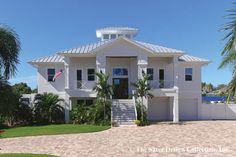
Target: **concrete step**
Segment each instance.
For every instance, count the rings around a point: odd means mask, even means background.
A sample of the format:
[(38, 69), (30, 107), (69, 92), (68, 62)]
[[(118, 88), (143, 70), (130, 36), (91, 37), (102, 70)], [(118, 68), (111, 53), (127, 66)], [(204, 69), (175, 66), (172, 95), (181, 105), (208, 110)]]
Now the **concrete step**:
[(113, 121), (120, 122), (134, 122), (136, 120), (130, 119), (113, 119)]
[(124, 110), (114, 109), (113, 112), (115, 111), (117, 113), (133, 113), (134, 108), (132, 111), (131, 109), (129, 110)]
[(132, 121), (128, 122), (118, 122), (118, 125), (121, 126), (126, 126), (135, 125), (133, 126), (137, 125)]
[(126, 126), (135, 125), (134, 122), (136, 120), (135, 107), (134, 101), (131, 99), (117, 99), (112, 101), (112, 113), (113, 111), (112, 117), (113, 121), (117, 122), (118, 125), (122, 126)]
[(123, 116), (127, 117), (134, 116), (135, 118), (135, 113), (126, 113), (128, 114), (124, 113), (119, 114), (117, 113), (113, 113), (113, 117), (116, 116), (118, 116), (123, 117), (121, 116), (125, 117)]

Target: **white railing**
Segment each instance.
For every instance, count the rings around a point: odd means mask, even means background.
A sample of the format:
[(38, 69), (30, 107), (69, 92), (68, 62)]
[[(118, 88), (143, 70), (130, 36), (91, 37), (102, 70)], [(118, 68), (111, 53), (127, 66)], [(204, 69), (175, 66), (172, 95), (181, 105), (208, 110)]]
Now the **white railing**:
[(135, 93), (137, 91), (133, 90), (132, 91), (132, 98), (134, 105), (135, 113), (136, 119), (137, 121), (137, 111), (136, 106)]
[(149, 86), (154, 89), (167, 88), (173, 88), (174, 86), (174, 82), (173, 81), (165, 80), (150, 80), (152, 81), (148, 81)]
[(87, 89), (92, 90), (96, 84), (96, 81), (91, 81), (83, 80), (81, 81), (75, 81), (75, 87), (74, 85), (75, 89)]

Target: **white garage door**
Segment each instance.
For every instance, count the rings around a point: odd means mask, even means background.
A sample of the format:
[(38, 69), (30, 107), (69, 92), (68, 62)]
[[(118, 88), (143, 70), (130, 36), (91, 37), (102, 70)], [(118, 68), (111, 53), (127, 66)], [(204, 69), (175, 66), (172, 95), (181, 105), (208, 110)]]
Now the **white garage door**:
[(197, 103), (197, 99), (179, 99), (179, 116), (180, 120), (197, 120), (198, 116), (197, 117), (198, 110)]
[(170, 119), (169, 116), (170, 114), (169, 113), (170, 107), (169, 102), (169, 98), (167, 97), (155, 97), (153, 98), (148, 100), (148, 118), (149, 120), (162, 121), (168, 120)]

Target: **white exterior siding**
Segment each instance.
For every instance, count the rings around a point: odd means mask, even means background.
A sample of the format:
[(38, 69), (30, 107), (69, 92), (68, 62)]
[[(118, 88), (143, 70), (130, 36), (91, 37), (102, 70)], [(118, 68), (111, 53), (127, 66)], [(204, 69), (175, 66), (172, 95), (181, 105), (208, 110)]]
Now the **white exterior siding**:
[(170, 88), (172, 84), (173, 86), (173, 66), (172, 62), (173, 58), (171, 57), (148, 57), (148, 63), (147, 68), (153, 68), (153, 81), (149, 81), (150, 83), (150, 85), (155, 85), (159, 79), (159, 71), (160, 69), (164, 69), (164, 80), (166, 84), (167, 84)]
[(88, 81), (87, 76), (87, 69), (95, 69), (96, 71), (96, 59), (95, 57), (91, 57), (81, 58), (77, 57), (75, 58), (71, 58), (70, 61), (70, 67), (69, 72), (70, 76), (69, 77), (69, 81), (70, 89), (77, 89), (77, 70), (82, 70), (82, 82), (86, 82), (88, 87), (92, 86), (91, 87), (90, 89), (94, 88), (92, 87), (93, 81)]
[(112, 45), (108, 47), (103, 48), (102, 50), (98, 51), (96, 55), (99, 56), (108, 56), (119, 57), (117, 56), (124, 57), (137, 56), (141, 56), (145, 57), (147, 56), (149, 52), (147, 50), (143, 49), (140, 48), (130, 43), (123, 41), (118, 41)]
[(149, 120), (158, 121), (164, 121), (171, 120), (172, 116), (173, 116), (172, 112), (173, 110), (173, 106), (171, 105), (170, 104), (171, 99), (168, 97), (154, 97), (156, 98), (149, 99), (148, 102), (148, 118)]
[(55, 82), (48, 82), (48, 79), (47, 70), (53, 68), (51, 69), (55, 69), (55, 72), (57, 72), (61, 70), (61, 68), (64, 72), (64, 65), (62, 64), (47, 64), (49, 65), (44, 65), (39, 67), (38, 70), (37, 78), (38, 84), (38, 93), (42, 93), (47, 92), (55, 93), (60, 94), (58, 93), (64, 92), (65, 88), (65, 75), (63, 72), (61, 75)]
[[(179, 63), (178, 66), (178, 86), (180, 91), (187, 92), (201, 92), (201, 65), (197, 64), (185, 63)], [(192, 81), (185, 81), (185, 68), (192, 68), (193, 70)]]
[(184, 99), (179, 99), (179, 112), (180, 120), (197, 120), (198, 118), (198, 102), (196, 98), (190, 99), (192, 98), (182, 98)]

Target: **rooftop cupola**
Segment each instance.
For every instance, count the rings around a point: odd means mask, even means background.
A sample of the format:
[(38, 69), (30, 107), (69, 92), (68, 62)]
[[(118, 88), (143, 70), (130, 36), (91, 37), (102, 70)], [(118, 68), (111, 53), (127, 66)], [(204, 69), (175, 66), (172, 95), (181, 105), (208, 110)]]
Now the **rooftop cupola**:
[(97, 29), (96, 31), (96, 35), (99, 39), (100, 37), (102, 41), (114, 39), (121, 37), (125, 37), (131, 39), (135, 37), (138, 33), (138, 29), (134, 28), (126, 27), (104, 27), (106, 28)]

